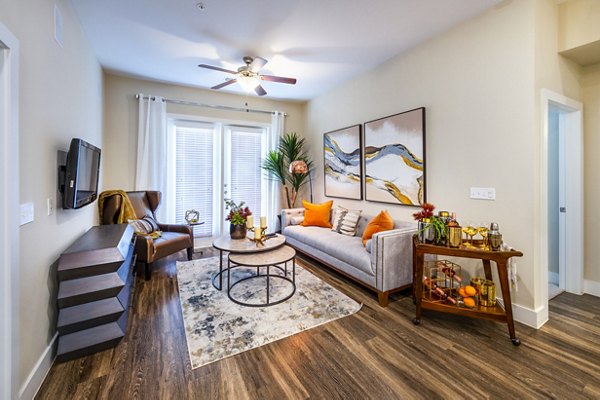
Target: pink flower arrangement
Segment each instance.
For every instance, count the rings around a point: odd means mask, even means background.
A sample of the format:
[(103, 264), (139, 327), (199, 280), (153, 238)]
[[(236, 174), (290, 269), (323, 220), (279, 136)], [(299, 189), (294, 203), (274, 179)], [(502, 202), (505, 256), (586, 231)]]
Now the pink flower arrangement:
[(248, 206), (243, 207), (245, 203), (242, 201), (238, 206), (233, 200), (229, 199), (225, 199), (226, 206), (230, 211), (226, 218), (226, 220), (231, 222), (234, 225), (245, 225), (248, 216), (253, 215)]
[(435, 208), (434, 204), (429, 203), (425, 203), (423, 204), (422, 205), (422, 210), (419, 212), (413, 214), (414, 219), (418, 221), (420, 221), (426, 218), (430, 218), (434, 216), (433, 212)]

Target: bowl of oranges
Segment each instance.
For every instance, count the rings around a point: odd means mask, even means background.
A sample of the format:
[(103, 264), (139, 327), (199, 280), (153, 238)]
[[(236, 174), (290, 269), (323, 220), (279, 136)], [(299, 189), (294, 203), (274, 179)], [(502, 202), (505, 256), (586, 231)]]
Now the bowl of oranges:
[(474, 287), (470, 285), (459, 287), (458, 292), (459, 295), (462, 299), (462, 306), (469, 308), (474, 308), (476, 305), (476, 297), (477, 291)]

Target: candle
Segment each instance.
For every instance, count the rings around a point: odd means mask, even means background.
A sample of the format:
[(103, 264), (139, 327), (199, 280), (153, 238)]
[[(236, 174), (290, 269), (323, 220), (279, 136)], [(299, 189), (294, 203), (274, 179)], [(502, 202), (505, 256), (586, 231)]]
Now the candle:
[(254, 224), (253, 217), (252, 215), (251, 215), (247, 217), (247, 220), (246, 225), (248, 229), (252, 229)]
[(257, 227), (254, 231), (254, 238), (255, 240), (259, 240), (261, 237), (261, 235), (262, 229), (258, 228)]
[(261, 216), (260, 219), (260, 227), (263, 228), (267, 227), (266, 217), (265, 216)]

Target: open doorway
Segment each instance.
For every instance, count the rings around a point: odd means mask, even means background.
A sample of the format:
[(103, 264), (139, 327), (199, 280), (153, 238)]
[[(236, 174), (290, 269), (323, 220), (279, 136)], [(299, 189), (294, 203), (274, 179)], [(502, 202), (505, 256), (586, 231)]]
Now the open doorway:
[(546, 90), (542, 90), (542, 106), (543, 130), (541, 188), (541, 226), (540, 245), (542, 250), (540, 279), (542, 300), (547, 320), (548, 300), (564, 291), (581, 294), (583, 289), (583, 133), (582, 117), (583, 109), (582, 104), (559, 94)]
[(18, 350), (17, 319), (17, 298), (19, 255), (19, 223), (18, 219), (19, 211), (19, 168), (18, 155), (19, 151), (18, 142), (18, 68), (19, 52), (18, 41), (12, 33), (0, 23), (0, 186), (0, 218), (3, 222), (0, 226), (0, 311), (0, 358), (0, 399), (17, 399), (18, 370), (17, 365)]
[(561, 126), (561, 110), (555, 103), (550, 103), (548, 109), (548, 300), (554, 298), (565, 290), (565, 284), (564, 280), (565, 274), (565, 217), (566, 211), (565, 200), (565, 141), (566, 137), (565, 126)]

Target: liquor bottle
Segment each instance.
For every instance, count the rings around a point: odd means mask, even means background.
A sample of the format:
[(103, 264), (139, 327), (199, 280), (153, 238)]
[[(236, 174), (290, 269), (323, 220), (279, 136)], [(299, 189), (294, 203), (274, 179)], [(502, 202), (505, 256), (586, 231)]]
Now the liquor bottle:
[(456, 213), (453, 212), (450, 220), (448, 223), (448, 228), (449, 238), (448, 243), (450, 247), (457, 248), (461, 246), (462, 242), (462, 230), (459, 224), (456, 219)]
[(461, 277), (457, 275), (453, 268), (447, 267), (443, 267), (442, 270), (443, 273), (450, 278), (456, 280), (456, 282), (461, 283), (462, 281)]
[(430, 292), (435, 295), (442, 300), (447, 301), (452, 304), (456, 306), (457, 302), (454, 298), (451, 297), (439, 287), (436, 283), (431, 281), (425, 276), (423, 276), (423, 286), (432, 291)]

